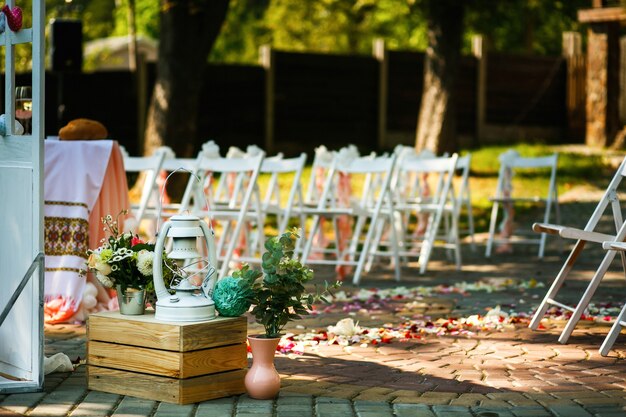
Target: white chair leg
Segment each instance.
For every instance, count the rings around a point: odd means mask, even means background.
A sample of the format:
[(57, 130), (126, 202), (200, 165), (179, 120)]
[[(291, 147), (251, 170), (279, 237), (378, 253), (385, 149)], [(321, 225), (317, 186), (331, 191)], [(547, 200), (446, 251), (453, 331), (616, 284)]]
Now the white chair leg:
[(460, 241), (458, 229), (458, 218), (454, 217), (452, 220), (452, 227), (451, 232), (452, 236), (452, 240), (454, 243), (454, 247), (456, 267), (457, 271), (460, 271), (462, 267), (462, 260), (460, 246)]
[(365, 216), (358, 216), (356, 224), (353, 230), (352, 238), (349, 246), (351, 254), (352, 253), (356, 253), (358, 248), (358, 238), (360, 235), (365, 224), (366, 219)]
[(319, 227), (320, 217), (315, 215), (313, 222), (310, 232), (302, 253), (302, 257), (301, 263), (305, 264), (310, 254), (313, 243), (313, 239), (314, 240)]
[(361, 253), (359, 255), (356, 269), (353, 278), (353, 284), (357, 286), (360, 282), (360, 277), (364, 268), (366, 259), (369, 253), (369, 248), (376, 228), (375, 226), (378, 221), (377, 215), (374, 215), (371, 220)]
[[(341, 259), (340, 241), (339, 230), (340, 230), (338, 220), (338, 216), (333, 216), (332, 219), (334, 230), (334, 236), (335, 246), (334, 248), (335, 256), (337, 260)], [(320, 227), (320, 233), (323, 233), (323, 229), (322, 231)]]
[(394, 224), (393, 213), (390, 216), (389, 222), (391, 229), (391, 249), (393, 252), (393, 258), (395, 274), (396, 281), (400, 282), (401, 278), (401, 268), (399, 252), (398, 239), (398, 234)]
[(601, 346), (598, 352), (603, 356), (607, 356), (609, 352), (614, 344), (617, 338), (621, 332), (622, 327), (626, 326), (625, 318), (626, 320), (626, 305), (625, 305), (616, 319), (614, 323)]
[(475, 234), (474, 225), (474, 221), (471, 202), (468, 199), (466, 207), (467, 211), (468, 229), (471, 245), (470, 247), (473, 253), (476, 251)]
[(377, 223), (376, 227), (376, 231), (373, 240), (372, 244), (370, 246), (370, 250), (364, 268), (365, 272), (370, 272), (372, 266), (376, 256), (376, 252), (381, 249), (382, 232), (384, 228), (385, 224), (383, 219), (380, 219)]
[[(546, 207), (544, 217), (544, 223), (549, 223), (552, 204), (552, 193), (550, 190), (549, 194), (548, 199), (546, 203)], [(546, 233), (541, 233), (539, 246), (538, 255), (539, 259), (543, 259), (545, 248), (546, 243), (547, 235)], [(556, 223), (559, 224), (561, 223)]]
[(430, 214), (428, 224), (425, 234), (420, 251), (419, 259), (420, 271), (420, 275), (425, 273), (436, 237), (441, 213), (435, 214)]
[(230, 265), (229, 265), (233, 255), (241, 233), (242, 233), (242, 228), (245, 222), (241, 221), (237, 221), (233, 232), (232, 237), (228, 243), (226, 252), (225, 252), (224, 256), (220, 270), (219, 277), (225, 277), (229, 271)]
[(227, 244), (228, 239), (230, 232), (231, 221), (223, 221), (221, 222), (222, 226), (222, 231), (217, 247), (217, 254), (218, 258), (223, 258), (224, 248)]
[(610, 250), (606, 254), (602, 262), (598, 268), (581, 299), (575, 309), (572, 315), (568, 321), (558, 340), (561, 344), (566, 344), (582, 314), (588, 305), (592, 297), (613, 260), (616, 254), (616, 251)]
[(485, 256), (490, 258), (491, 254), (494, 238), (496, 225), (497, 221), (498, 209), (499, 203), (495, 202), (493, 204), (490, 223), (489, 230), (488, 240), (486, 245), (486, 249)]
[(579, 240), (572, 250), (566, 261), (551, 286), (546, 295), (540, 304), (529, 325), (530, 329), (535, 330), (537, 329), (546, 312), (550, 305), (550, 301), (554, 300), (555, 297), (572, 268), (578, 256), (584, 248), (586, 241)]
[(538, 254), (538, 258), (541, 259), (544, 257), (545, 246), (546, 244), (547, 234), (545, 233), (541, 233), (540, 241), (539, 246)]

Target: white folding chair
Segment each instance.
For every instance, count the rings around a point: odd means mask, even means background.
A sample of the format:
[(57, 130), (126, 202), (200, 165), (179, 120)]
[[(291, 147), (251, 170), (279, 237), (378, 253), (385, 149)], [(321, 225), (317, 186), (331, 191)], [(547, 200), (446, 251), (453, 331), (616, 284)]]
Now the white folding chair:
[[(277, 217), (278, 235), (282, 235), (287, 229), (289, 221), (294, 217), (300, 218), (300, 226), (304, 232), (304, 216), (302, 212), (302, 192), (301, 179), (306, 161), (306, 154), (302, 153), (299, 157), (283, 159), (274, 157), (264, 159), (260, 170), (261, 174), (267, 174), (271, 176), (261, 204), (261, 209), (264, 219), (268, 214), (272, 214)], [(281, 189), (287, 190), (287, 197), (286, 201), (282, 201), (281, 196)]]
[[(390, 189), (391, 180), (396, 157), (394, 155), (375, 158), (371, 156), (356, 158), (340, 167), (338, 157), (331, 163), (317, 207), (308, 211), (313, 217), (312, 225), (308, 234), (301, 261), (306, 264), (323, 264), (341, 266), (357, 266), (352, 279), (355, 285), (359, 284), (367, 256), (370, 252), (375, 229), (382, 216), (386, 216), (388, 223), (392, 222), (392, 203)], [(315, 259), (310, 256), (313, 249), (313, 241), (320, 228), (320, 218), (335, 218), (339, 216), (348, 216), (357, 220), (353, 231), (351, 240), (339, 251), (334, 259), (325, 258)], [(341, 174), (352, 183), (364, 179), (360, 198), (352, 198), (348, 207), (341, 206), (337, 196), (337, 185)], [(394, 259), (396, 279), (400, 280), (400, 268), (395, 231), (392, 227), (394, 247), (391, 253)], [(366, 223), (370, 223), (365, 236), (362, 240)], [(382, 181), (374, 181), (373, 176), (382, 176)], [(386, 205), (385, 215), (382, 209)]]
[[(308, 238), (306, 227), (306, 220), (310, 215), (311, 210), (315, 210), (318, 206), (323, 192), (323, 188), (327, 177), (336, 157), (337, 152), (328, 150), (323, 144), (315, 149), (313, 162), (310, 170), (310, 174), (304, 191), (304, 195), (301, 198), (303, 204), (293, 207), (294, 215), (300, 217), (304, 235), (299, 238), (294, 252), (294, 256), (301, 255)], [(337, 243), (332, 249), (326, 249), (326, 240), (322, 228), (319, 228), (318, 234), (315, 238), (317, 245), (316, 249), (320, 255), (327, 254), (334, 254), (335, 258), (339, 256), (339, 252)], [(334, 218), (331, 221), (336, 222)], [(334, 228), (337, 229), (336, 223)]]
[[(396, 213), (396, 226), (400, 231), (401, 240), (400, 253), (401, 257), (410, 257), (419, 255), (420, 274), (425, 273), (434, 246), (439, 246), (453, 250), (457, 269), (460, 270), (462, 264), (458, 233), (458, 218), (457, 199), (449, 197), (454, 194), (452, 190), (452, 182), (454, 177), (458, 155), (455, 154), (449, 157), (443, 157), (423, 158), (417, 155), (413, 156), (407, 156), (399, 162), (393, 188), (394, 194), (394, 209)], [(410, 221), (413, 215), (417, 217), (426, 215), (426, 226), (423, 236), (417, 236), (409, 233)], [(429, 195), (425, 196), (415, 187), (411, 183), (402, 185), (400, 181), (403, 178), (419, 178), (422, 182), (421, 187), (429, 186)], [(444, 216), (449, 216), (450, 222), (442, 243), (438, 239)], [(424, 180), (430, 182), (434, 187), (425, 184)]]
[[(559, 338), (559, 343), (566, 343), (587, 306), (618, 251), (620, 251), (623, 269), (626, 273), (626, 257), (622, 250), (623, 244), (613, 242), (624, 242), (626, 238), (626, 224), (623, 220), (618, 193), (618, 187), (626, 174), (626, 157), (621, 164), (584, 228), (582, 229), (547, 223), (536, 223), (532, 226), (534, 231), (540, 233), (557, 234), (563, 238), (576, 240), (575, 244), (554, 281), (542, 301), (534, 315), (529, 326), (533, 331), (537, 329), (548, 308), (552, 305), (557, 306), (571, 312), (573, 312)], [(588, 242), (602, 244), (607, 251), (581, 298), (576, 306), (572, 307), (556, 301), (557, 293), (573, 268), (578, 257)], [(598, 231), (599, 223), (610, 204), (616, 232), (614, 236)], [(604, 352), (610, 349), (609, 342), (605, 342), (608, 347), (603, 347)]]
[(168, 147), (158, 147), (151, 156), (145, 157), (131, 157), (123, 147), (120, 147), (122, 152), (125, 170), (128, 173), (137, 173), (143, 175), (143, 183), (141, 196), (138, 204), (131, 204), (131, 209), (138, 225), (145, 219), (150, 217), (148, 211), (156, 206), (159, 195), (159, 188), (158, 179), (165, 160), (173, 156), (173, 151)]
[[(217, 246), (217, 252), (218, 260), (222, 262), (219, 276), (225, 276), (228, 272), (241, 233), (247, 233), (247, 225), (252, 223), (258, 228), (263, 228), (263, 221), (259, 211), (250, 207), (260, 207), (257, 182), (264, 155), (262, 151), (257, 156), (241, 158), (204, 157), (200, 155), (194, 173), (187, 186), (182, 201), (182, 206), (191, 208), (193, 214), (202, 217), (207, 217), (212, 221), (221, 222), (221, 232)], [(210, 180), (220, 176), (227, 176), (232, 175), (236, 180), (228, 190), (229, 199), (227, 205), (216, 203), (214, 186), (220, 181)], [(249, 236), (247, 236), (245, 249), (248, 253), (241, 256), (241, 261), (258, 258), (252, 252), (260, 249), (251, 246)], [(207, 208), (205, 202), (209, 202)], [(208, 183), (204, 180), (209, 178)]]
[[(554, 210), (556, 222), (560, 223), (560, 212), (557, 193), (556, 178), (558, 154), (542, 157), (522, 157), (513, 151), (508, 151), (500, 156), (500, 167), (498, 181), (495, 196), (490, 199), (493, 203), (488, 238), (485, 255), (490, 258), (494, 243), (507, 245), (516, 244), (539, 244), (538, 257), (543, 258), (547, 236), (544, 232), (539, 238), (520, 237), (524, 231), (514, 232), (512, 214), (516, 203), (524, 202), (545, 204), (544, 223), (548, 223), (550, 219), (550, 213)], [(522, 192), (514, 192), (512, 184), (513, 178), (516, 172), (549, 168), (550, 174), (548, 187), (545, 197), (535, 196), (524, 196)], [(503, 232), (499, 238), (495, 238), (499, 209), (501, 205), (504, 209)]]

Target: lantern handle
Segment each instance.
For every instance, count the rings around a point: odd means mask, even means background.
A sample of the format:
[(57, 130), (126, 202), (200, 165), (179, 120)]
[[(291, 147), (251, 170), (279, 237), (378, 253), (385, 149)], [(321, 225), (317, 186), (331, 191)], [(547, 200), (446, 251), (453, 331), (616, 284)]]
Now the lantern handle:
[[(196, 173), (189, 170), (183, 167), (179, 167), (170, 173), (166, 178), (163, 184), (159, 200), (157, 216), (156, 221), (156, 237), (159, 233), (159, 223), (161, 219), (162, 205), (163, 198), (165, 193), (167, 183), (170, 177), (174, 174), (180, 171), (184, 171), (188, 173), (197, 180), (200, 185), (202, 184), (200, 177)], [(207, 209), (209, 208), (209, 204), (204, 192), (202, 192), (205, 202)], [(213, 230), (212, 225), (212, 218), (209, 222), (209, 227), (211, 231)], [(207, 217), (211, 217), (209, 213)]]
[[(153, 281), (157, 299), (166, 299), (170, 294), (167, 290), (163, 281), (162, 260), (165, 243), (165, 239), (167, 235), (167, 232), (171, 226), (171, 222), (166, 222), (163, 228), (164, 228), (162, 236), (158, 236), (155, 244), (153, 266)], [(154, 279), (154, 277), (158, 277), (160, 279)]]

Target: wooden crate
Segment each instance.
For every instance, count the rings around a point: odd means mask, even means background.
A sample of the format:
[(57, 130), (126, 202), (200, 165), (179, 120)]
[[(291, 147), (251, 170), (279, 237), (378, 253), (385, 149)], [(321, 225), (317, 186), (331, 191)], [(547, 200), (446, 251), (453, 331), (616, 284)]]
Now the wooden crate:
[(245, 317), (229, 318), (219, 318), (203, 322), (160, 322), (154, 319), (154, 311), (149, 311), (143, 316), (126, 316), (113, 311), (94, 314), (89, 317), (87, 329), (87, 367), (88, 389), (180, 404), (185, 404), (244, 393), (244, 381), (247, 365), (247, 354), (246, 345), (247, 323)]

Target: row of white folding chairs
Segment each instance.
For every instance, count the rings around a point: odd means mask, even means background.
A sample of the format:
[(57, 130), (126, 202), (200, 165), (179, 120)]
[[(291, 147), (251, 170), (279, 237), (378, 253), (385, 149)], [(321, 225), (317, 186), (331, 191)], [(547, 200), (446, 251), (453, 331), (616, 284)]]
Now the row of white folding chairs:
[[(158, 212), (163, 216), (186, 212), (201, 216), (209, 215), (213, 222), (219, 222), (222, 226), (217, 246), (219, 258), (222, 262), (220, 272), (223, 276), (227, 271), (241, 233), (246, 233), (245, 247), (249, 260), (257, 260), (264, 241), (263, 225), (268, 214), (275, 214), (278, 219), (278, 227), (280, 234), (287, 229), (293, 203), (300, 190), (298, 186), (306, 160), (305, 153), (296, 158), (285, 159), (281, 156), (264, 158), (264, 152), (257, 152), (257, 156), (221, 157), (213, 152), (201, 151), (196, 158), (175, 158), (169, 148), (158, 148), (152, 157), (140, 158), (125, 156), (126, 168), (128, 172), (146, 172), (142, 196), (138, 205), (134, 207), (137, 220), (155, 218)], [(172, 173), (179, 170), (191, 173), (181, 201), (175, 204), (164, 204), (159, 209), (157, 204), (161, 194), (159, 180), (161, 172)], [(286, 205), (281, 205), (279, 176), (290, 173), (294, 178), (289, 189)], [(264, 198), (261, 198), (257, 180), (259, 173), (270, 174), (270, 184)], [(255, 225), (256, 233), (250, 235), (249, 224)], [(220, 180), (213, 181), (218, 175)]]
[[(307, 195), (303, 196), (300, 179), (306, 158), (305, 154), (289, 160), (275, 157), (262, 159), (261, 166), (258, 170), (248, 163), (226, 158), (219, 158), (201, 152), (196, 159), (175, 159), (171, 151), (160, 149), (154, 155), (166, 154), (165, 158), (152, 158), (154, 174), (162, 170), (173, 171), (182, 166), (200, 178), (200, 182), (191, 177), (181, 203), (177, 206), (166, 206), (164, 212), (179, 212), (187, 210), (199, 215), (209, 214), (205, 206), (204, 190), (210, 188), (205, 183), (207, 171), (212, 175), (222, 173), (217, 188), (226, 189), (223, 180), (235, 173), (232, 195), (227, 195), (228, 204), (222, 204), (213, 192), (206, 196), (214, 218), (242, 219), (246, 222), (236, 221), (233, 231), (229, 222), (225, 224), (223, 232), (230, 235), (230, 239), (220, 239), (218, 246), (221, 259), (226, 259), (222, 266), (222, 274), (227, 268), (240, 232), (249, 234), (248, 225), (253, 224), (257, 233), (246, 237), (246, 253), (256, 259), (264, 239), (263, 228), (267, 214), (277, 214), (279, 232), (286, 230), (289, 219), (296, 217), (304, 231), (306, 217), (313, 217), (313, 229), (301, 242), (308, 244), (305, 260), (312, 248), (319, 223), (325, 217), (337, 221), (337, 214), (349, 215), (346, 210), (337, 210), (336, 200), (329, 198), (335, 195), (339, 173), (350, 171), (353, 175), (357, 174), (356, 168), (347, 167), (339, 169), (335, 153), (330, 153), (331, 158), (316, 158), (313, 164), (313, 171), (307, 187)], [(458, 209), (448, 202), (442, 204), (441, 212), (434, 212), (425, 206), (413, 205), (410, 210), (431, 211), (434, 226), (429, 227), (426, 242), (420, 252), (420, 271), (425, 271), (441, 220), (445, 213), (456, 214), (453, 218), (452, 236), (456, 236)], [(372, 204), (380, 186), (387, 180), (391, 186), (396, 167), (394, 160), (391, 173), (368, 171), (377, 165), (368, 163), (376, 159), (383, 162), (384, 157), (375, 158), (371, 155), (361, 160), (361, 166), (369, 177), (361, 202), (361, 207)], [(284, 207), (280, 207), (278, 174), (292, 172), (294, 176), (290, 184), (287, 202)], [(381, 231), (391, 225), (391, 218), (398, 218), (401, 213), (386, 207), (382, 217), (389, 216), (387, 226), (381, 224), (371, 228), (378, 231), (374, 242), (377, 247), (381, 242)], [(359, 244), (358, 240), (368, 216), (357, 216), (357, 222), (349, 248), (353, 253)], [(261, 199), (256, 181), (259, 173), (267, 173), (271, 176), (265, 197)], [(326, 169), (326, 180), (322, 193), (326, 195), (320, 199), (315, 177), (318, 169)], [(138, 212), (146, 215), (156, 213), (154, 207), (148, 209), (145, 204), (152, 196), (143, 194)], [(147, 183), (144, 187), (153, 197), (158, 194), (157, 175), (152, 175), (152, 189)], [(365, 264), (356, 262), (357, 270), (354, 280), (357, 284)], [(335, 262), (348, 256), (340, 253), (335, 244)], [(400, 225), (391, 232), (405, 233), (406, 227)], [(457, 264), (461, 265), (457, 239), (456, 246)], [(377, 249), (375, 247), (369, 255), (369, 267)], [(409, 207), (405, 205), (403, 217), (408, 218)], [(446, 196), (451, 192), (451, 182), (447, 182)], [(320, 210), (328, 210), (325, 216), (320, 215)], [(249, 186), (244, 193), (242, 187), (244, 183)], [(367, 245), (372, 245), (372, 239), (366, 239)], [(254, 260), (242, 256), (242, 260)], [(389, 193), (395, 198), (398, 193)], [(408, 251), (403, 256), (411, 255)]]
[[(457, 196), (453, 197), (452, 182), (456, 170), (457, 156), (421, 158), (415, 155), (406, 155), (399, 159), (395, 154), (389, 156), (369, 156), (357, 158), (342, 166), (336, 155), (329, 167), (322, 193), (315, 208), (307, 208), (307, 214), (314, 217), (303, 254), (304, 262), (356, 267), (352, 281), (358, 285), (362, 273), (370, 268), (374, 257), (388, 256), (395, 268), (396, 279), (400, 280), (400, 258), (418, 256), (421, 273), (425, 272), (433, 249), (438, 240), (438, 234), (445, 217), (450, 216), (451, 222), (444, 246), (454, 250), (456, 262), (459, 269), (461, 262), (458, 235), (458, 219)], [(314, 240), (324, 218), (334, 221), (335, 237), (335, 256), (331, 258), (310, 256), (316, 249), (324, 254), (323, 248), (314, 248)], [(427, 199), (408, 197), (402, 184), (402, 178), (421, 178), (426, 173), (435, 184), (433, 192)], [(409, 217), (415, 213), (427, 215), (428, 224), (417, 253), (410, 250), (407, 230)], [(352, 197), (349, 202), (339, 202), (341, 181), (362, 181), (361, 195)], [(346, 217), (355, 219), (351, 239), (342, 243), (337, 237), (337, 231), (341, 229), (337, 220)]]

